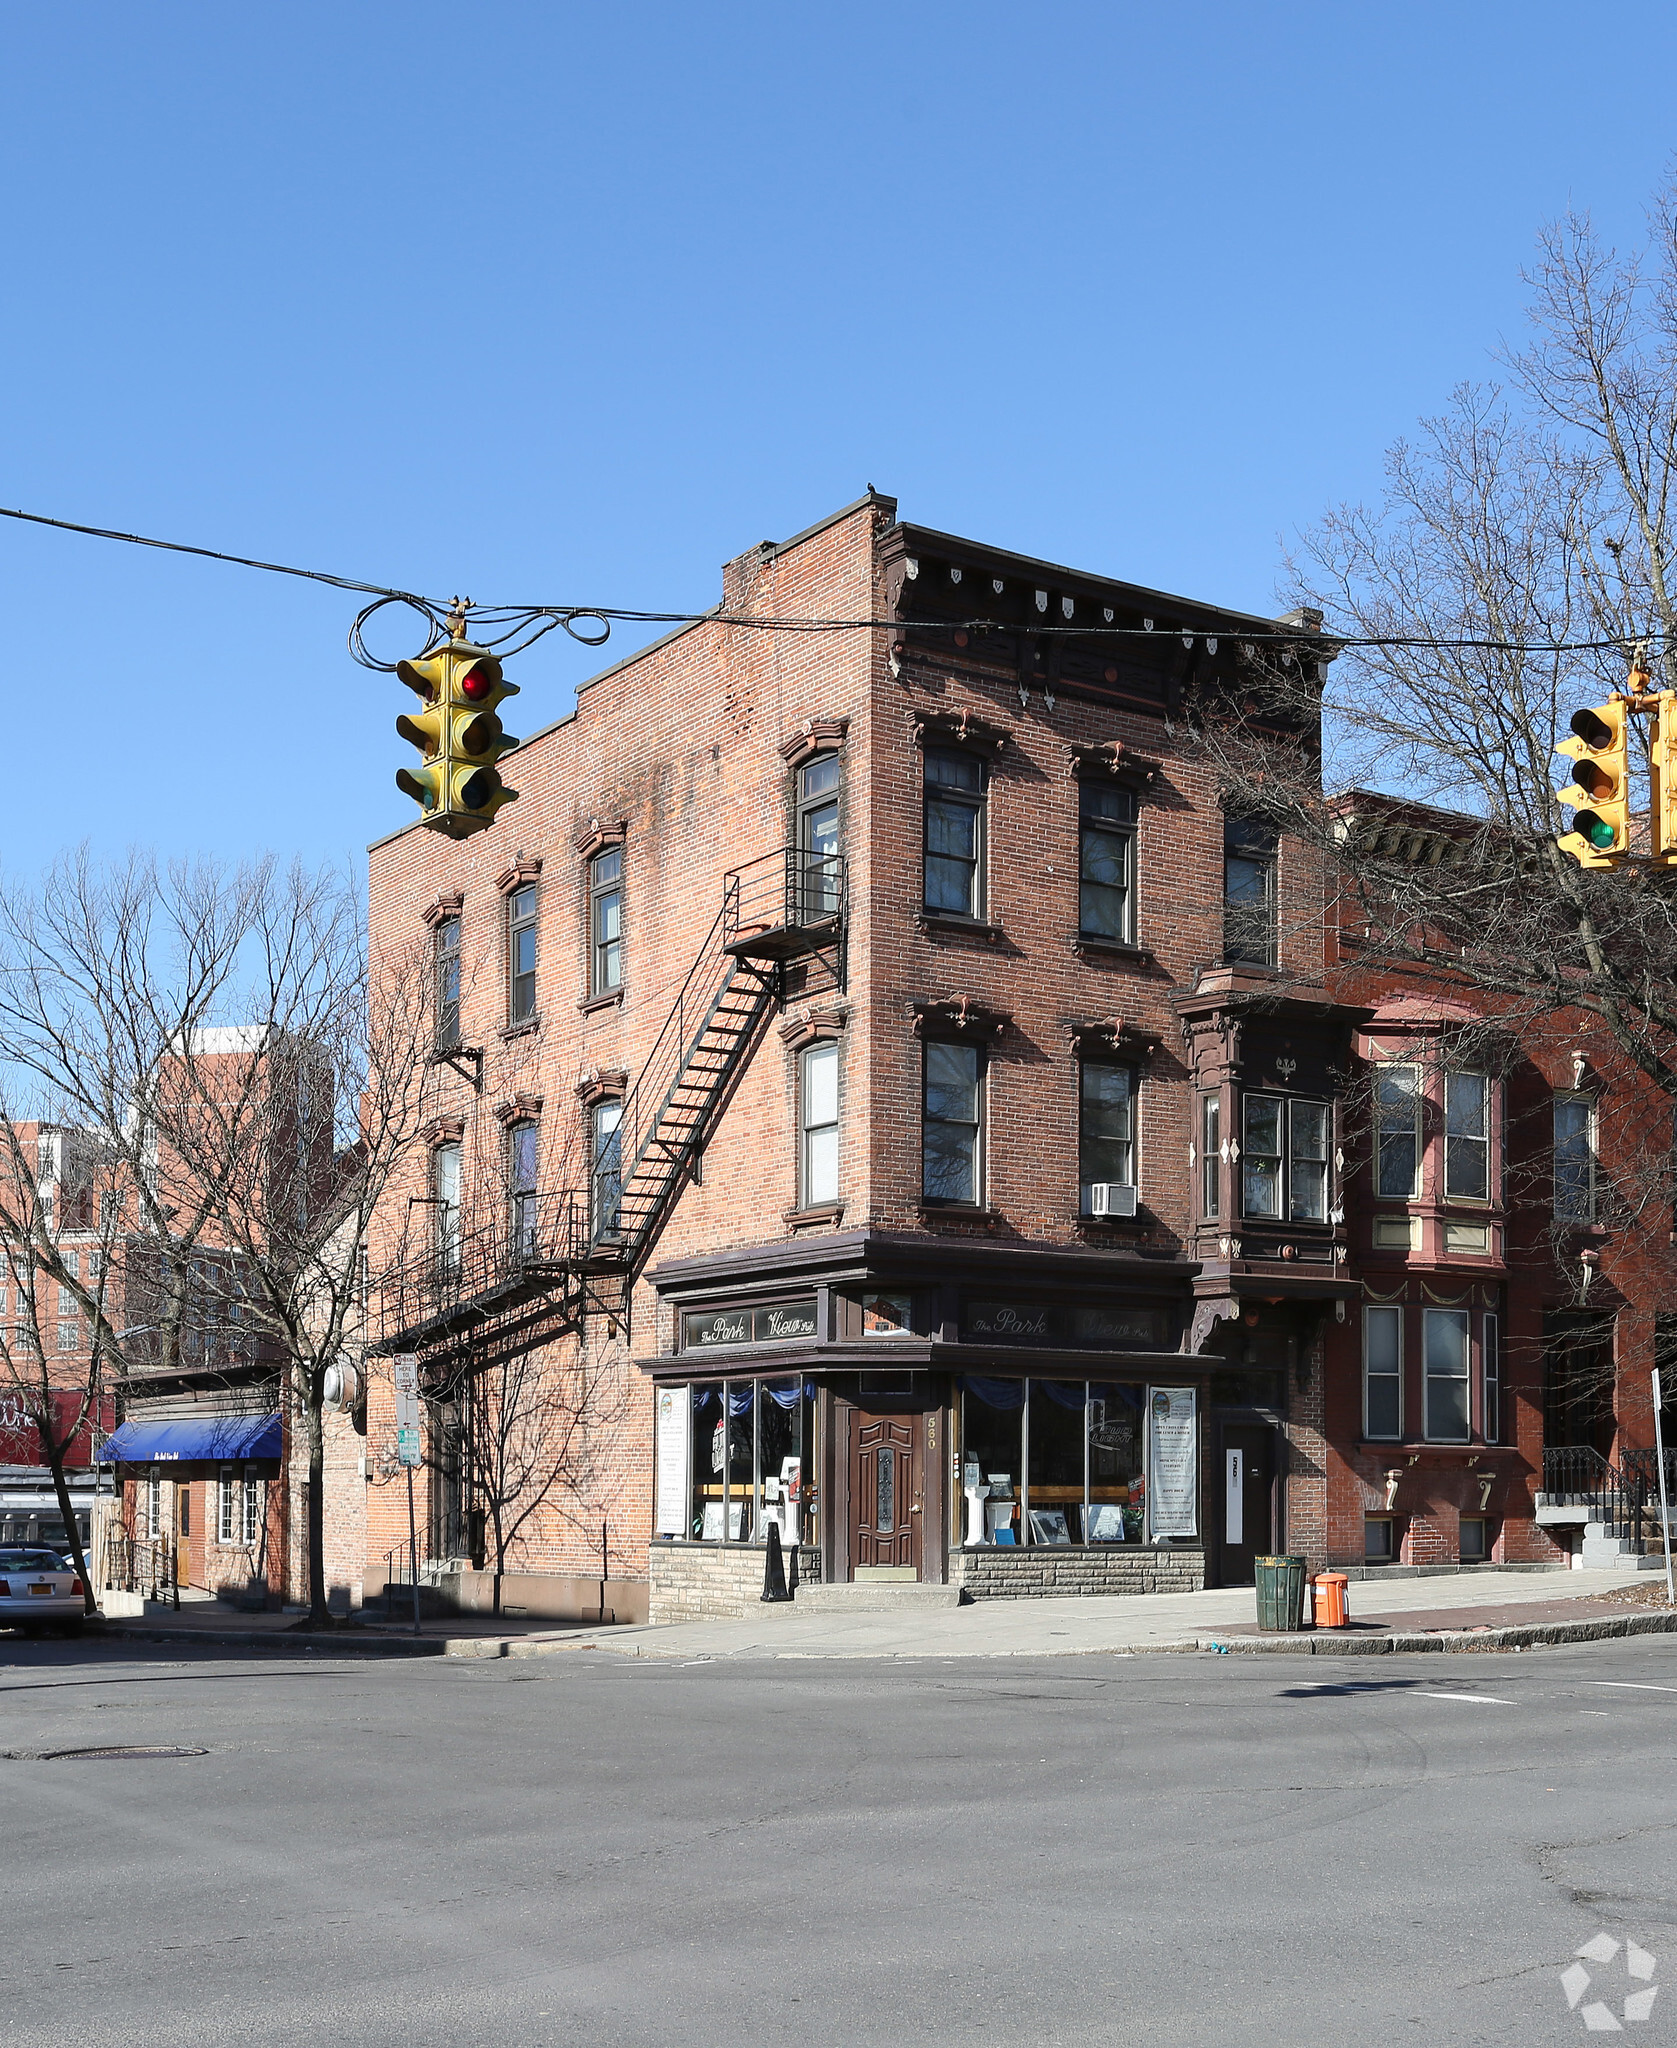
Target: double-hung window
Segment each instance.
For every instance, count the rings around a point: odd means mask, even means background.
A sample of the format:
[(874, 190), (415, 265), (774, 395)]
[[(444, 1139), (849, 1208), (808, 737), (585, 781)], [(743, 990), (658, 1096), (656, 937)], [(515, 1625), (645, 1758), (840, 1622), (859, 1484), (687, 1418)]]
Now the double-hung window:
[(589, 906), (591, 954), (590, 993), (596, 997), (614, 994), (623, 984), (623, 849), (620, 844), (600, 851), (589, 864)]
[(514, 1257), (521, 1260), (535, 1257), (539, 1251), (538, 1218), (539, 1127), (535, 1121), (525, 1120), (513, 1124), (508, 1131), (508, 1177), (511, 1241)]
[(1134, 870), (1136, 802), (1134, 792), (1105, 781), (1086, 779), (1080, 786), (1079, 925), (1080, 935), (1126, 946), (1135, 943)]
[(800, 1117), (800, 1205), (807, 1208), (837, 1202), (839, 1186), (838, 1045), (832, 1041), (811, 1046), (802, 1053), (799, 1097)]
[(924, 1047), (922, 1143), (923, 1147), (923, 1198), (929, 1203), (977, 1203), (982, 1197), (982, 1056), (977, 1046), (931, 1040)]
[(1553, 1099), (1554, 1214), (1565, 1221), (1592, 1221), (1596, 1212), (1596, 1135), (1594, 1102), (1588, 1095), (1562, 1094)]
[(1224, 822), (1224, 957), (1229, 961), (1267, 966), (1276, 965), (1277, 949), (1276, 916), (1277, 834), (1274, 828), (1256, 819), (1229, 817)]
[(1368, 1307), (1364, 1311), (1364, 1439), (1398, 1441), (1402, 1434), (1402, 1307)]
[(1465, 1442), (1469, 1437), (1470, 1395), (1470, 1353), (1469, 1316), (1466, 1311), (1427, 1309), (1423, 1313), (1424, 1429), (1428, 1441)]
[(436, 924), (434, 940), (434, 963), (436, 1006), (436, 1044), (439, 1051), (450, 1051), (460, 1046), (460, 1008), (461, 987), (460, 966), (460, 922), (458, 918), (447, 918)]
[(461, 1240), (461, 1185), (462, 1149), (460, 1143), (452, 1142), (436, 1146), (433, 1156), (433, 1195), (438, 1269), (443, 1278), (452, 1278), (459, 1271)]
[(217, 1486), (216, 1541), (223, 1544), (238, 1543), (241, 1516), (240, 1487), (232, 1467), (225, 1466), (220, 1469)]
[(1243, 1210), (1248, 1217), (1324, 1223), (1328, 1219), (1330, 1104), (1315, 1100), (1248, 1093), (1245, 1097), (1241, 1153)]
[(618, 1235), (621, 1225), (622, 1169), (622, 1100), (607, 1096), (594, 1104), (590, 1129), (590, 1231), (594, 1240)]
[(1444, 1079), (1444, 1197), (1487, 1202), (1490, 1194), (1489, 1087), (1488, 1076), (1467, 1072), (1446, 1072)]
[(528, 884), (513, 891), (508, 899), (507, 934), (509, 980), (509, 1023), (515, 1025), (531, 1021), (537, 1016), (537, 890), (535, 884)]
[(1487, 1443), (1500, 1441), (1501, 1425), (1501, 1388), (1500, 1317), (1489, 1313), (1484, 1316), (1482, 1326), (1482, 1436)]
[[(1079, 1160), (1082, 1214), (1094, 1213), (1095, 1187), (1120, 1187), (1130, 1191), (1129, 1206), (1133, 1212), (1135, 1185), (1135, 1122), (1136, 1070), (1130, 1065), (1085, 1060), (1080, 1069)], [(1103, 1213), (1124, 1213), (1109, 1207)]]
[(840, 810), (839, 805), (840, 757), (836, 751), (815, 756), (800, 767), (797, 780), (797, 843), (801, 857), (801, 918), (806, 922), (835, 913), (840, 908), (839, 853)]
[(1376, 1197), (1384, 1199), (1412, 1200), (1419, 1192), (1420, 1126), (1420, 1099), (1416, 1066), (1403, 1064), (1385, 1064), (1377, 1068), (1374, 1079), (1374, 1114), (1376, 1157)]
[(925, 908), (935, 914), (977, 919), (984, 915), (983, 860), (985, 782), (983, 764), (973, 755), (934, 748), (926, 752), (924, 770), (924, 876)]

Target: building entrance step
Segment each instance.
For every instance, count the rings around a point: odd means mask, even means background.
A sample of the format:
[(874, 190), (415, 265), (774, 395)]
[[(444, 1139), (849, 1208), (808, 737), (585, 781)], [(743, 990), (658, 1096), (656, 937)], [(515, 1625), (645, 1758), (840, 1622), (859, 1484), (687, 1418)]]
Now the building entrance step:
[(961, 1590), (958, 1586), (925, 1584), (909, 1581), (874, 1580), (851, 1583), (807, 1583), (800, 1585), (794, 1601), (788, 1604), (787, 1611), (841, 1615), (845, 1614), (946, 1609), (961, 1605)]

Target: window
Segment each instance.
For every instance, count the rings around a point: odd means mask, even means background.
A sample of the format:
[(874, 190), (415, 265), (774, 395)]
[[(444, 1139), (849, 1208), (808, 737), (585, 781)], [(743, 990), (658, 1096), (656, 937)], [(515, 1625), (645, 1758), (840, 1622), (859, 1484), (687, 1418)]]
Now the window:
[(1556, 1095), (1554, 1102), (1554, 1210), (1557, 1217), (1575, 1221), (1592, 1221), (1596, 1212), (1596, 1165), (1595, 1112), (1592, 1098), (1582, 1095)]
[(142, 1505), (142, 1524), (144, 1536), (149, 1540), (157, 1540), (162, 1533), (161, 1476), (153, 1470), (146, 1478), (144, 1497)]
[(838, 1109), (838, 1045), (825, 1042), (808, 1048), (801, 1056), (800, 1096), (801, 1147), (799, 1201), (804, 1208), (837, 1202), (839, 1185)]
[(511, 1246), (514, 1259), (532, 1258), (539, 1253), (538, 1222), (538, 1193), (539, 1127), (533, 1120), (513, 1123), (508, 1132), (508, 1176)]
[(967, 1546), (1104, 1544), (1144, 1541), (1144, 1387), (1117, 1383), (1009, 1379), (972, 1375), (965, 1379), (961, 1401), (962, 1538)]
[(1466, 1442), (1469, 1436), (1469, 1317), (1465, 1311), (1427, 1309), (1424, 1314), (1425, 1435), (1429, 1441)]
[(436, 1146), (433, 1156), (433, 1195), (438, 1269), (442, 1276), (451, 1277), (459, 1271), (461, 1236), (461, 1212), (460, 1207), (462, 1151), (458, 1142)]
[(1459, 1526), (1459, 1554), (1461, 1563), (1484, 1562), (1489, 1559), (1491, 1547), (1490, 1526), (1484, 1517), (1462, 1517)]
[(621, 1229), (622, 1162), (621, 1147), (622, 1100), (605, 1097), (594, 1105), (591, 1118), (590, 1231), (593, 1239), (616, 1236)]
[(1224, 927), (1224, 957), (1231, 961), (1270, 966), (1276, 963), (1276, 893), (1277, 835), (1273, 827), (1256, 820), (1231, 817), (1225, 820)]
[(1135, 1069), (1126, 1065), (1084, 1061), (1080, 1071), (1079, 1166), (1083, 1214), (1091, 1213), (1092, 1189), (1096, 1184), (1116, 1184), (1132, 1188), (1136, 1185), (1134, 1139)]
[(1365, 1519), (1365, 1561), (1372, 1564), (1393, 1562), (1396, 1553), (1393, 1522), (1390, 1518), (1370, 1517)]
[(589, 888), (591, 948), (590, 986), (593, 997), (615, 993), (623, 984), (622, 910), (623, 906), (623, 850), (620, 845), (607, 848), (595, 856), (589, 866)]
[(1488, 1314), (1483, 1319), (1482, 1344), (1482, 1434), (1486, 1442), (1493, 1443), (1500, 1441), (1500, 1328), (1498, 1315)]
[(796, 842), (802, 857), (802, 901), (799, 912), (804, 921), (835, 913), (839, 907), (839, 805), (840, 755), (830, 752), (815, 756), (799, 769), (797, 780), (797, 821)]
[(1080, 789), (1079, 933), (1125, 945), (1134, 944), (1134, 858), (1136, 802), (1134, 793), (1105, 781), (1085, 780)]
[(241, 1502), (241, 1542), (248, 1547), (254, 1547), (260, 1539), (264, 1517), (266, 1481), (246, 1476), (240, 1484)]
[(1221, 1117), (1221, 1101), (1216, 1095), (1201, 1098), (1200, 1125), (1201, 1150), (1200, 1169), (1201, 1193), (1201, 1215), (1208, 1219), (1216, 1219), (1220, 1213)]
[(1444, 1078), (1445, 1100), (1445, 1134), (1444, 1191), (1446, 1198), (1482, 1201), (1489, 1200), (1489, 1081), (1482, 1074), (1447, 1072)]
[(983, 916), (982, 850), (983, 846), (984, 770), (977, 758), (953, 751), (931, 750), (925, 755), (924, 852), (925, 907), (930, 913), (975, 918)]
[(239, 1485), (232, 1468), (224, 1466), (219, 1471), (217, 1490), (216, 1541), (230, 1544), (238, 1541), (241, 1510)]
[(1400, 1441), (1402, 1434), (1402, 1309), (1398, 1307), (1367, 1307), (1364, 1311), (1364, 1439)]
[(537, 1014), (537, 889), (533, 883), (513, 890), (508, 900), (509, 1023), (514, 1025), (533, 1020)]
[(448, 918), (437, 924), (434, 941), (436, 996), (436, 1042), (439, 1050), (452, 1050), (460, 1045), (460, 922), (458, 918)]
[(77, 1321), (60, 1318), (57, 1330), (57, 1349), (59, 1353), (74, 1353), (79, 1347), (79, 1326)]
[[(687, 1530), (692, 1538), (710, 1542), (765, 1542), (769, 1523), (777, 1526), (784, 1546), (816, 1541), (816, 1511), (806, 1479), (808, 1456), (814, 1441), (813, 1397), (800, 1379), (698, 1383), (672, 1391), (688, 1400)], [(680, 1478), (672, 1472), (670, 1490), (679, 1497)], [(661, 1470), (658, 1485), (663, 1498), (666, 1477)]]
[(929, 1203), (978, 1203), (981, 1183), (981, 1063), (978, 1047), (932, 1041), (924, 1047), (923, 1089), (923, 1197)]
[(1246, 1216), (1279, 1220), (1326, 1222), (1328, 1210), (1329, 1104), (1320, 1101), (1249, 1094), (1245, 1096), (1242, 1150), (1243, 1208)]
[(1417, 1068), (1407, 1065), (1383, 1065), (1375, 1075), (1376, 1196), (1383, 1199), (1411, 1200), (1418, 1194), (1419, 1143), (1419, 1105)]

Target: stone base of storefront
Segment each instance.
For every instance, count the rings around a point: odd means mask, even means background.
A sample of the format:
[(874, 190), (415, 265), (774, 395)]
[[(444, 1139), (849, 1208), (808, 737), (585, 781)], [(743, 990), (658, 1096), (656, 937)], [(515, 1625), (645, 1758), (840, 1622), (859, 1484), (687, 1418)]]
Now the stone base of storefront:
[(1205, 1582), (1205, 1555), (1199, 1548), (1106, 1547), (1090, 1548), (1041, 1545), (1021, 1549), (987, 1548), (951, 1552), (949, 1578), (969, 1600), (1134, 1595), (1202, 1590)]
[[(649, 1621), (655, 1624), (718, 1618), (740, 1618), (760, 1607), (764, 1575), (764, 1550), (757, 1546), (655, 1541), (649, 1545)], [(799, 1575), (804, 1583), (820, 1581), (820, 1550), (808, 1545), (799, 1547)]]

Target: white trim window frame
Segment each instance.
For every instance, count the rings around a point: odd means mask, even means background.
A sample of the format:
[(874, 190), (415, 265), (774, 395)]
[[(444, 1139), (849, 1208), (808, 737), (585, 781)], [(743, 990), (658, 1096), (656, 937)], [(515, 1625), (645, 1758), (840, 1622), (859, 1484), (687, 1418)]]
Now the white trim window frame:
[(1419, 1067), (1411, 1061), (1394, 1061), (1378, 1064), (1374, 1077), (1374, 1193), (1377, 1200), (1413, 1201), (1419, 1196), (1421, 1149), (1421, 1092)]
[(234, 1545), (237, 1541), (238, 1514), (235, 1470), (230, 1464), (219, 1467), (217, 1485), (216, 1542), (222, 1545)]
[(1446, 1070), (1443, 1077), (1444, 1111), (1444, 1199), (1487, 1204), (1491, 1197), (1491, 1089), (1489, 1075), (1472, 1071)]
[(839, 1045), (830, 1039), (807, 1047), (800, 1055), (799, 1090), (799, 1205), (805, 1209), (836, 1203), (839, 1198)]
[(1367, 1305), (1364, 1309), (1363, 1353), (1363, 1436), (1365, 1441), (1396, 1442), (1403, 1441), (1403, 1306)]

